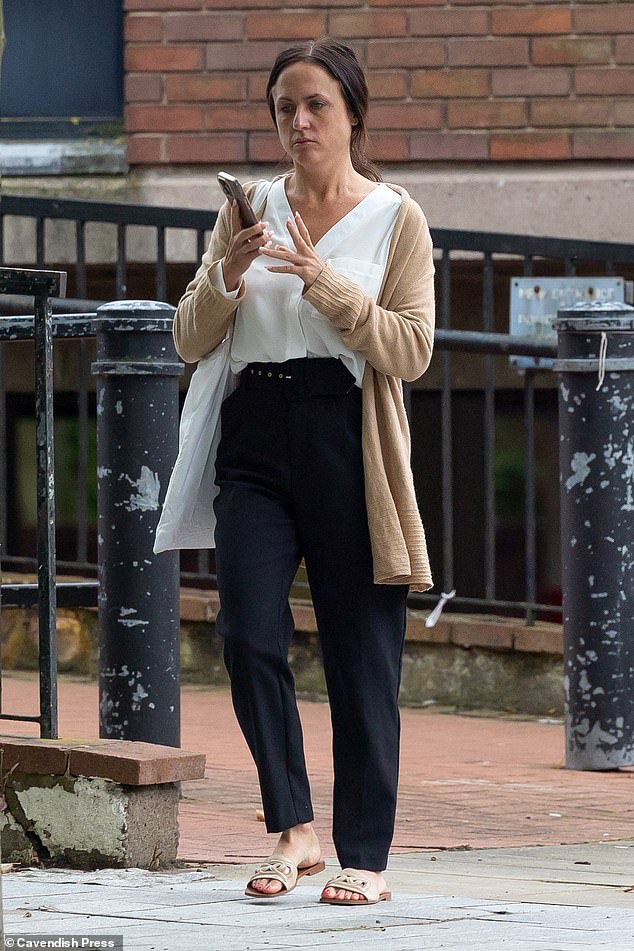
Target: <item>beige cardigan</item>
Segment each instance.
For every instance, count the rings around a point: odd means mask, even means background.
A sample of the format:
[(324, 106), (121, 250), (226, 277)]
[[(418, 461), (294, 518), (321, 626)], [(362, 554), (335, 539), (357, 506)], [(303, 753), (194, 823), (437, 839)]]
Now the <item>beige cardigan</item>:
[[(401, 187), (389, 185), (403, 197), (392, 238), (385, 275), (377, 302), (366, 296), (354, 282), (327, 265), (304, 297), (338, 328), (346, 345), (364, 356), (367, 360), (362, 383), (363, 418), (362, 431), (366, 502), (372, 547), (375, 584), (409, 584), (413, 591), (428, 591), (432, 582), (424, 532), (418, 509), (410, 464), (410, 434), (402, 396), (401, 380), (414, 381), (424, 373), (431, 359), (434, 328), (434, 271), (431, 236), (422, 210)], [(195, 362), (213, 350), (222, 341), (245, 292), (245, 281), (236, 299), (225, 298), (208, 279), (224, 255), (230, 235), (229, 204), (225, 204), (220, 211), (209, 246), (202, 259), (201, 265), (178, 305), (174, 321), (174, 339), (179, 355), (187, 362)], [(250, 196), (254, 185), (245, 187)]]

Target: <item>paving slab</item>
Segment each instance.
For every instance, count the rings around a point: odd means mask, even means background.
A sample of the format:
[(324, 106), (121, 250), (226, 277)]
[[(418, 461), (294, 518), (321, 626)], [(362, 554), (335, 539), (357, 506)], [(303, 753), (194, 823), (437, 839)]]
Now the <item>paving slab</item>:
[(541, 848), (522, 848), (435, 853), (429, 856), (400, 854), (392, 856), (390, 862), (390, 880), (394, 887), (402, 891), (419, 891), (425, 888), (439, 895), (456, 895), (503, 900), (508, 899), (549, 904), (600, 907), (619, 907), (634, 911), (634, 893), (627, 890), (634, 882), (634, 841)]
[[(595, 907), (608, 906), (634, 910), (634, 839), (621, 842), (542, 848), (495, 849), (394, 854), (390, 856), (388, 877), (391, 889), (402, 893), (429, 894), (451, 897), (460, 896), (480, 899), (525, 901), (551, 904)], [(211, 864), (203, 867), (214, 877), (244, 884), (252, 870), (252, 865)], [(336, 862), (329, 860), (325, 871), (311, 878), (314, 883), (321, 886), (337, 868)], [(191, 862), (191, 868), (204, 868)]]
[[(596, 896), (582, 884), (577, 884), (577, 904), (531, 901), (522, 898), (534, 856), (526, 854), (524, 878), (513, 879), (508, 889), (513, 898), (500, 900), (457, 894), (447, 896), (432, 893), (437, 884), (436, 870), (419, 872), (420, 856), (401, 856), (389, 871), (394, 900), (365, 908), (338, 908), (318, 903), (321, 883), (301, 885), (282, 900), (248, 899), (243, 894), (245, 869), (232, 868), (233, 880), (223, 877), (225, 868), (163, 872), (106, 869), (91, 873), (62, 870), (27, 870), (3, 876), (5, 934), (19, 937), (31, 934), (123, 934), (124, 948), (154, 951), (188, 951), (200, 947), (213, 951), (269, 951), (334, 946), (343, 951), (378, 947), (387, 951), (431, 949), (463, 950), (503, 948), (525, 951), (574, 951), (589, 947), (614, 951), (630, 951), (634, 940), (634, 901), (631, 907), (592, 904)], [(565, 879), (567, 859), (562, 854), (553, 857), (552, 867), (561, 866), (559, 876)], [(487, 892), (486, 875), (480, 874), (475, 890)], [(408, 871), (409, 892), (400, 890), (403, 872)], [(492, 856), (475, 854), (468, 859), (482, 859), (485, 870)], [(593, 857), (600, 869), (611, 853)], [(413, 873), (418, 873), (418, 892), (414, 893)], [(464, 856), (451, 857), (456, 870)], [(520, 864), (522, 850), (518, 850), (513, 862)], [(535, 863), (539, 879), (544, 863)], [(407, 860), (411, 868), (398, 868)]]

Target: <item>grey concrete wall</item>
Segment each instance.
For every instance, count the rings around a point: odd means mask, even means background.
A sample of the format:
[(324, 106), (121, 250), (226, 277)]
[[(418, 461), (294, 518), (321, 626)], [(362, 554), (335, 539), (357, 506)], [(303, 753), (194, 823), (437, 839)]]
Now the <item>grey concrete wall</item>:
[[(634, 241), (631, 217), (626, 210), (634, 205), (634, 167), (631, 163), (489, 164), (408, 163), (383, 165), (384, 179), (404, 185), (422, 206), (432, 227), (479, 230), (623, 242)], [(222, 200), (215, 176), (221, 165), (206, 168), (136, 169), (126, 175), (67, 175), (10, 177), (3, 180), (3, 193), (161, 205), (217, 210)], [(33, 225), (8, 218), (5, 227), (6, 264), (27, 262), (34, 246)], [(74, 233), (72, 227), (60, 221), (47, 226), (47, 259), (61, 263), (74, 261)], [(98, 262), (115, 260), (114, 228), (96, 224), (88, 229), (88, 261)], [(133, 261), (155, 260), (155, 240), (152, 231), (132, 227), (128, 239), (128, 256)], [(171, 261), (190, 261), (196, 258), (193, 238), (177, 232), (167, 232), (167, 256)], [(231, 171), (244, 181), (277, 173), (276, 166), (231, 166)]]

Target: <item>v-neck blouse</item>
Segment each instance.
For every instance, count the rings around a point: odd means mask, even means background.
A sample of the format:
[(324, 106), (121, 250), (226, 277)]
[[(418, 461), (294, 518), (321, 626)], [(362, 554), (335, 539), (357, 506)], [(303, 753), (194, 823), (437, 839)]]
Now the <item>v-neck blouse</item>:
[[(344, 345), (339, 329), (302, 296), (303, 283), (297, 276), (268, 272), (265, 265), (276, 263), (274, 259), (263, 256), (254, 260), (245, 276), (245, 293), (236, 313), (231, 350), (231, 369), (238, 374), (249, 362), (279, 362), (302, 357), (334, 357), (342, 360), (361, 387), (366, 358)], [(336, 271), (350, 278), (376, 302), (383, 280), (392, 236), (401, 201), (398, 193), (381, 183), (329, 229), (315, 245), (316, 252)], [(273, 244), (291, 244), (286, 222), (292, 215), (282, 177), (273, 182), (268, 194), (264, 216), (273, 232)], [(222, 271), (218, 268), (216, 281), (220, 284)]]

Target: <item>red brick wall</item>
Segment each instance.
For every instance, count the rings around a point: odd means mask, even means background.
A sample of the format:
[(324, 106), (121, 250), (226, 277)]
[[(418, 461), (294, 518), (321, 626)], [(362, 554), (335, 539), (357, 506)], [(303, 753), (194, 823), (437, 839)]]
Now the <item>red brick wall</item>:
[(177, 0), (125, 0), (126, 125), (131, 164), (276, 161), (281, 155), (263, 95), (267, 71), (278, 51), (296, 40), (329, 34), (351, 43), (365, 69), (372, 99), (370, 117), (374, 157), (384, 161), (433, 160), (509, 160), (634, 159), (634, 2), (584, 0), (580, 2), (451, 0)]

